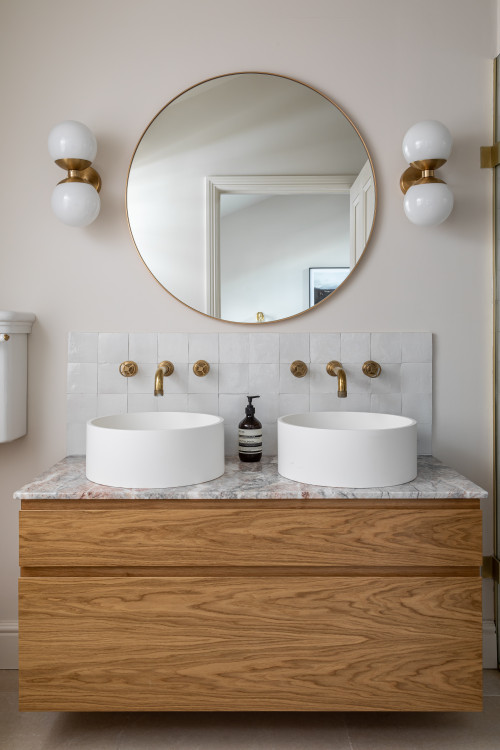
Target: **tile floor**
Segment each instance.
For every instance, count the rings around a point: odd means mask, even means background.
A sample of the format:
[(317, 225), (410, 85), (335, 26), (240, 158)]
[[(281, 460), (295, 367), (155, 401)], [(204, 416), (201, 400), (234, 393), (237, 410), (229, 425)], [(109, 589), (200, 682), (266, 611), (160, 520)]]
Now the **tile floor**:
[(253, 713), (81, 713), (17, 712), (17, 672), (4, 670), (0, 672), (0, 750), (422, 750), (500, 750), (500, 672), (489, 670), (484, 671), (484, 709), (482, 713)]

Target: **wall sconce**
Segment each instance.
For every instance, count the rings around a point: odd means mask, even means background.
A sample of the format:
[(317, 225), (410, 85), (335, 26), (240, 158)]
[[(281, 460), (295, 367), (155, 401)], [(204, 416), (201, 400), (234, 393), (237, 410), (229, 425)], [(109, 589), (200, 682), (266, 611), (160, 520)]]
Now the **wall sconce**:
[(408, 130), (403, 140), (403, 155), (410, 166), (402, 175), (400, 181), (401, 190), (405, 194), (404, 203), (405, 214), (412, 223), (424, 226), (438, 225), (447, 219), (453, 209), (453, 194), (443, 180), (435, 177), (434, 172), (446, 162), (451, 152), (452, 140), (450, 132), (442, 123), (432, 120), (418, 122)]
[(100, 210), (100, 199), (98, 194), (101, 187), (101, 179), (96, 170), (91, 167), (97, 153), (97, 144), (94, 134), (83, 124), (76, 121), (68, 120), (56, 125), (49, 134), (48, 145), (50, 154), (57, 165), (68, 171), (68, 177), (60, 182), (53, 191), (51, 201), (52, 209), (59, 220), (68, 225), (81, 227), (89, 225), (97, 218)]

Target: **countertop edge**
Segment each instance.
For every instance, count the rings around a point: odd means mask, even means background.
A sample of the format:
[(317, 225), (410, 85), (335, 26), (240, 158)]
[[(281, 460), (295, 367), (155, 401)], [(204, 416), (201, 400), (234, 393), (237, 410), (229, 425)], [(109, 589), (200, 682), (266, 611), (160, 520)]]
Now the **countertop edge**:
[(81, 500), (85, 499), (106, 500), (213, 500), (309, 500), (390, 499), (415, 500), (444, 499), (469, 499), (484, 500), (489, 496), (485, 490), (432, 456), (418, 456), (418, 476), (407, 484), (381, 488), (341, 488), (307, 485), (283, 478), (277, 473), (277, 460), (275, 456), (265, 456), (259, 464), (241, 464), (237, 457), (226, 457), (226, 471), (221, 477), (206, 483), (175, 488), (134, 489), (107, 487), (87, 481), (85, 474), (85, 456), (67, 456), (12, 494), (15, 500)]

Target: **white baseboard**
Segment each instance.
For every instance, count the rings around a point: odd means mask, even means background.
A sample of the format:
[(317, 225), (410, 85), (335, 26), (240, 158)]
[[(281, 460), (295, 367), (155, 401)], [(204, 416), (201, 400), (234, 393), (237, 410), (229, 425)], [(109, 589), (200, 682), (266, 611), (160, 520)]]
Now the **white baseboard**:
[[(0, 621), (0, 669), (18, 669), (18, 625), (17, 621)], [(498, 669), (496, 630), (494, 621), (485, 620), (483, 623), (483, 668), (488, 669)]]
[(18, 625), (17, 621), (0, 621), (0, 669), (18, 669)]

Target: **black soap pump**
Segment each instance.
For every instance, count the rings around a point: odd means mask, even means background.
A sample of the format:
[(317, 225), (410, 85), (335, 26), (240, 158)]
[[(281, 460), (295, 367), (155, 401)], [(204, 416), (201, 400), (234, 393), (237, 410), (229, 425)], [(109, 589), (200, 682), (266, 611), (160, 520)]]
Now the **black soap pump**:
[(248, 396), (248, 404), (245, 408), (245, 417), (239, 424), (239, 457), (242, 462), (257, 462), (261, 460), (262, 454), (262, 425), (260, 421), (255, 418), (255, 408), (252, 403), (252, 400), (261, 396)]

